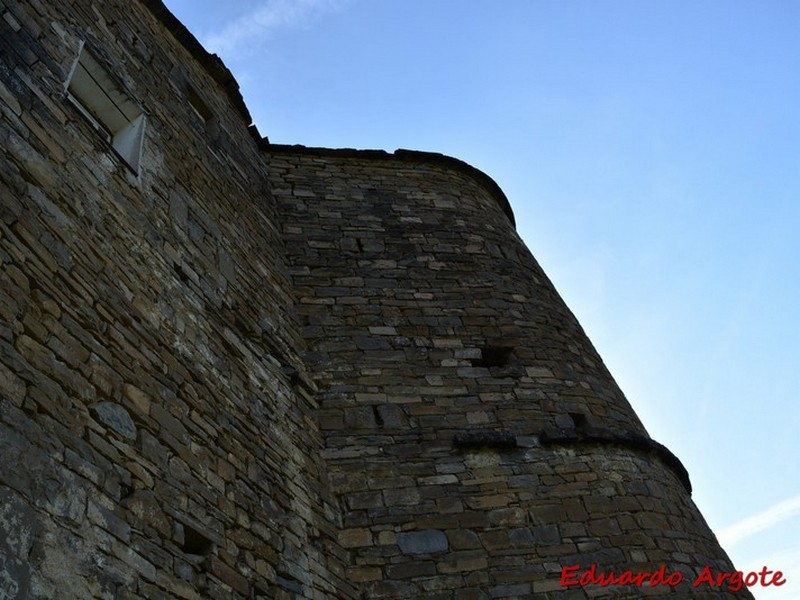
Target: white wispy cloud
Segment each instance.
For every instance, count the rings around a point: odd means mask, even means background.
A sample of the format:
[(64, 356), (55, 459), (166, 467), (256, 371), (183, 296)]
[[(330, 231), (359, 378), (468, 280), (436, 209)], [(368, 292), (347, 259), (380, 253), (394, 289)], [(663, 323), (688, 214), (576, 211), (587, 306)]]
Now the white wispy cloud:
[(204, 46), (213, 52), (223, 55), (230, 54), (246, 45), (278, 28), (301, 25), (322, 14), (336, 9), (342, 4), (342, 0), (266, 0), (259, 3), (254, 10), (225, 25), (221, 29), (205, 35), (203, 41)]
[(748, 537), (794, 517), (800, 513), (800, 495), (776, 504), (757, 514), (746, 518), (726, 528), (719, 533), (718, 537), (723, 546), (732, 545)]

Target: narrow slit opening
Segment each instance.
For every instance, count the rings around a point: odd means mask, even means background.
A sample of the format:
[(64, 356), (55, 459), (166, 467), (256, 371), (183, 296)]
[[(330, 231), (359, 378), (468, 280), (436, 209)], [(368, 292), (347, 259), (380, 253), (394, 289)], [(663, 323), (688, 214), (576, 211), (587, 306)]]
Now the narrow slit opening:
[(206, 556), (210, 554), (213, 549), (213, 541), (189, 525), (183, 524), (184, 535), (183, 536), (183, 544), (180, 546), (184, 553), (200, 556)]

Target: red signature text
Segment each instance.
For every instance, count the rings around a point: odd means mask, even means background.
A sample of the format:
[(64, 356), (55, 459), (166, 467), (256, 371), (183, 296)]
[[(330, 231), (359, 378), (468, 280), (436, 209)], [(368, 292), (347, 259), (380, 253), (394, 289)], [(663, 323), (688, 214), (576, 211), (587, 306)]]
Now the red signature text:
[[(581, 565), (568, 565), (562, 567), (560, 583), (562, 587), (597, 585), (604, 587), (611, 585), (630, 585), (638, 587), (647, 586), (666, 586), (675, 587), (683, 581), (684, 575), (679, 571), (669, 572), (664, 563), (655, 571), (647, 571), (635, 572), (630, 570), (603, 572), (598, 570), (597, 564), (592, 564), (589, 568), (581, 571)], [(774, 571), (765, 566), (759, 571), (744, 572), (740, 571), (724, 572), (716, 572), (706, 565), (692, 583), (692, 587), (697, 588), (704, 585), (710, 587), (725, 588), (736, 593), (744, 587), (760, 586), (764, 587), (785, 585), (786, 581), (783, 573), (778, 570)]]

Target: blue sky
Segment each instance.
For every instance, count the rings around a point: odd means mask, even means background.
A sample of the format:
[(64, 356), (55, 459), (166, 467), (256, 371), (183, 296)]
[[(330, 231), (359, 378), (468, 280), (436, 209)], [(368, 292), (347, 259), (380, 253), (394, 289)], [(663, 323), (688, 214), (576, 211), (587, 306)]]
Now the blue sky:
[(654, 439), (666, 444), (687, 466), (695, 489), (693, 497), (739, 569), (775, 568), (789, 573), (789, 584), (773, 590), (754, 589), (758, 599), (794, 598), (800, 591), (800, 478), (796, 474), (800, 420), (796, 375), (800, 372), (800, 94), (800, 2), (724, 0), (652, 2), (633, 1), (347, 0), (167, 0), (166, 4), (210, 51), (218, 53), (236, 76), (259, 131), (273, 142), (333, 147), (428, 150), (455, 156), (486, 172), (504, 189), (516, 214), (518, 230), (586, 330)]

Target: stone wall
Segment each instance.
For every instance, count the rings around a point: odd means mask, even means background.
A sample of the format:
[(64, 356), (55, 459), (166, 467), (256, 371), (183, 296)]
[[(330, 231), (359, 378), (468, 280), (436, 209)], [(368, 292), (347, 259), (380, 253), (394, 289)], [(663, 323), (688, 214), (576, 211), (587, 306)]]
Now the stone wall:
[[(83, 598), (309, 598), (354, 597), (350, 585), (342, 577), (344, 556), (335, 540), (340, 511), (326, 490), (313, 386), (305, 374), (274, 205), (267, 190), (265, 164), (247, 127), (249, 118), (219, 63), (196, 48), (179, 28), (168, 32), (169, 15), (156, 18), (158, 3), (115, 1), (48, 2), (0, 2), (0, 111), (0, 199), (0, 457), (0, 597)], [(140, 173), (135, 174), (63, 92), (82, 42), (147, 113)], [(208, 112), (202, 119), (192, 105), (199, 97)]]
[(339, 541), (354, 554), (348, 577), (362, 584), (368, 598), (458, 599), (611, 596), (638, 597), (629, 587), (562, 588), (560, 571), (564, 565), (597, 565), (598, 571), (656, 571), (662, 564), (683, 574), (685, 584), (648, 588), (652, 594), (692, 595), (691, 583), (704, 566), (730, 571), (730, 564), (691, 499), (689, 479), (676, 457), (649, 437), (582, 330), (515, 232), (503, 194), (481, 173), (456, 160), (430, 154), (399, 151), (395, 154), (269, 146), (266, 151), (274, 195), (280, 206), (303, 334), (309, 345), (308, 361), (320, 390), (320, 421), (333, 488), (344, 500), (344, 526)]
[[(270, 145), (255, 132), (234, 80), (218, 58), (210, 56), (158, 0), (78, 0), (67, 2), (0, 0), (0, 483), (0, 598), (418, 598), (430, 599), (637, 597), (641, 594), (691, 596), (692, 588), (561, 587), (561, 567), (568, 565), (640, 572), (664, 565), (690, 579), (704, 566), (729, 571), (729, 562), (691, 501), (688, 476), (672, 453), (650, 439), (578, 324), (515, 232), (508, 200), (489, 177), (454, 159), (424, 153), (335, 151)], [(81, 51), (92, 54), (114, 91), (146, 114), (141, 160), (131, 161), (108, 140), (99, 116), (64, 93)]]

